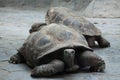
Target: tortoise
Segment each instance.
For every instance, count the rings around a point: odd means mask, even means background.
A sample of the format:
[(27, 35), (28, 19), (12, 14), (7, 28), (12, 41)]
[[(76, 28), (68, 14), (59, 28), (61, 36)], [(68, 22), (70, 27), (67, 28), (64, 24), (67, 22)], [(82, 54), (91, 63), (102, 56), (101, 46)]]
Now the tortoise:
[[(84, 68), (85, 67), (89, 67), (88, 71), (103, 72), (105, 68), (105, 61), (100, 57), (93, 52), (93, 51), (88, 45), (83, 35), (81, 33), (81, 35), (73, 29), (72, 29), (61, 24), (60, 25), (53, 23), (48, 25), (47, 25), (38, 31), (31, 33), (29, 37), (28, 37), (23, 45), (18, 51), (18, 53), (12, 56), (9, 61), (11, 63), (16, 63), (14, 64), (21, 63), (25, 63), (33, 69), (31, 73), (31, 76), (34, 77), (48, 77), (52, 76), (56, 74), (63, 73), (69, 73), (78, 71)], [(64, 28), (61, 28), (62, 27)]]
[(110, 47), (110, 42), (108, 42), (104, 37), (103, 39), (101, 30), (96, 27), (95, 26), (95, 25), (90, 22), (83, 17), (79, 15), (70, 9), (65, 7), (53, 7), (49, 9), (48, 10), (46, 14), (45, 19), (47, 24), (54, 23), (63, 24), (69, 27), (74, 29), (79, 32), (83, 34), (87, 41), (89, 45), (89, 47), (96, 47), (95, 41), (96, 42), (97, 42), (99, 46), (99, 47), (103, 48), (106, 47)]

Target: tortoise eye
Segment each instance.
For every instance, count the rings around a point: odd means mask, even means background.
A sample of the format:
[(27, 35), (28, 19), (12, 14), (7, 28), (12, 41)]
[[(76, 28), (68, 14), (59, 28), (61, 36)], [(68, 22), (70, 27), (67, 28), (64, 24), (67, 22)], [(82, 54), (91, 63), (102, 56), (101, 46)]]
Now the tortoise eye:
[(65, 50), (64, 53), (68, 53), (69, 52)]
[(74, 50), (70, 52), (73, 54), (76, 52)]

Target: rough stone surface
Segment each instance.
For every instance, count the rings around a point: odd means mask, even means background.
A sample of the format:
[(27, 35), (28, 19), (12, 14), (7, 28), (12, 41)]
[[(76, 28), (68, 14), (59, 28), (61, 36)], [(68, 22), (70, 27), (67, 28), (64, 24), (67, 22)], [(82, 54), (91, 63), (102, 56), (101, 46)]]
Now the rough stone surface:
[(42, 79), (44, 80), (48, 79), (53, 80), (120, 80), (120, 40), (120, 18), (116, 18), (112, 19), (108, 18), (86, 18), (93, 23), (99, 28), (101, 29), (105, 38), (110, 41), (111, 45), (111, 47), (102, 49), (95, 48), (95, 52), (99, 55), (102, 56), (106, 63), (106, 69), (104, 73), (98, 73), (96, 72), (92, 73), (82, 72), (71, 74), (69, 74), (57, 75), (50, 78), (31, 78), (30, 74), (31, 70), (27, 65), (23, 64), (12, 64), (8, 63), (8, 61), (10, 57), (11, 56), (17, 52), (16, 49), (20, 47), (22, 45), (29, 34), (29, 30), (31, 25), (36, 22), (44, 21), (45, 12), (41, 12), (36, 10), (19, 10), (4, 8), (0, 8), (0, 80), (38, 80)]
[(47, 9), (50, 7), (57, 7), (59, 6), (66, 7), (76, 10), (74, 11), (78, 11), (81, 14), (88, 17), (110, 17), (114, 18), (115, 16), (115, 18), (119, 17), (120, 19), (120, 0), (0, 0), (0, 7), (15, 7), (19, 8), (17, 7), (22, 8), (32, 8), (34, 9), (39, 8), (41, 10), (42, 8)]
[(84, 12), (87, 17), (112, 17), (110, 18), (117, 17), (115, 18), (119, 17), (120, 19), (120, 4), (119, 6), (120, 0), (92, 0), (92, 1), (87, 7)]
[(92, 0), (0, 0), (0, 7), (17, 7), (21, 8), (19, 7), (24, 8), (22, 7), (27, 8), (25, 7), (30, 8), (46, 8), (58, 6), (62, 6), (71, 8), (75, 10), (84, 10)]

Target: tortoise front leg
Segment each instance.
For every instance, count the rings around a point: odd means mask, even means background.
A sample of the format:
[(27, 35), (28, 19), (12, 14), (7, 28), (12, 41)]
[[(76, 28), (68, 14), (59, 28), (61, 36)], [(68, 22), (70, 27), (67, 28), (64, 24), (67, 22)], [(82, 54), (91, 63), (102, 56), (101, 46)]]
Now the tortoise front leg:
[(85, 36), (86, 39), (88, 43), (89, 47), (93, 48), (94, 46), (95, 48), (95, 40), (96, 40), (94, 36)]
[(103, 59), (102, 61), (102, 58), (90, 51), (85, 51), (81, 54), (78, 54), (78, 58), (77, 56), (78, 60), (78, 62), (81, 67), (85, 67), (90, 66), (90, 71), (95, 72), (103, 72), (105, 68), (105, 63)]
[(31, 76), (34, 77), (47, 77), (58, 73), (64, 71), (64, 63), (61, 61), (56, 59), (50, 62), (51, 63), (41, 65), (36, 67), (32, 70)]
[(24, 61), (24, 60), (23, 56), (18, 53), (14, 55), (10, 58), (9, 62), (14, 64), (23, 63)]
[(45, 23), (35, 23), (31, 26), (31, 30), (30, 28), (29, 33), (35, 32), (40, 30), (43, 26), (48, 25)]

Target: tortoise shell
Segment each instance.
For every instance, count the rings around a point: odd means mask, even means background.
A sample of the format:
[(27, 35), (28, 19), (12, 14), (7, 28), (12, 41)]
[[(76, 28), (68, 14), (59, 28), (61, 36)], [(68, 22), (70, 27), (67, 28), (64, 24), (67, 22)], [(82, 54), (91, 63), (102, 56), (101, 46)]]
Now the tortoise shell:
[[(58, 50), (66, 48), (77, 48), (78, 50), (82, 49), (87, 50), (91, 50), (92, 52), (92, 49), (88, 47), (88, 45), (83, 35), (81, 34), (80, 34), (73, 29), (72, 29), (61, 24), (60, 25), (53, 23), (54, 24), (47, 25), (39, 30), (39, 31), (31, 33), (29, 37), (26, 40), (23, 46), (21, 51), (24, 51), (20, 53), (24, 56), (25, 60), (26, 58), (27, 64), (29, 64), (31, 66), (37, 66), (35, 65), (39, 64), (41, 58), (42, 58)], [(57, 55), (57, 53), (54, 54)], [(62, 53), (61, 54), (62, 56)]]
[(101, 30), (96, 27), (90, 22), (81, 16), (76, 13), (70, 9), (63, 7), (52, 7), (54, 8), (50, 8), (47, 12), (45, 19), (47, 24), (54, 23), (63, 24), (71, 28), (73, 28), (78, 31), (82, 33), (83, 35), (90, 36), (97, 36), (101, 35)]

